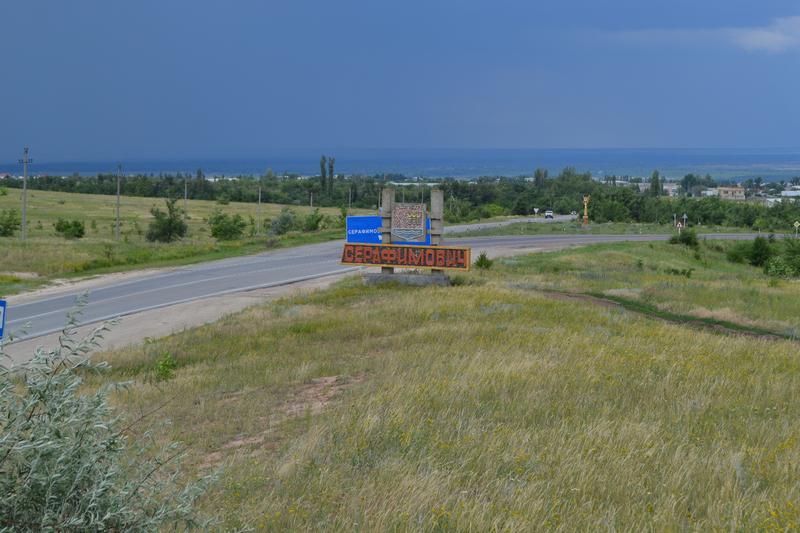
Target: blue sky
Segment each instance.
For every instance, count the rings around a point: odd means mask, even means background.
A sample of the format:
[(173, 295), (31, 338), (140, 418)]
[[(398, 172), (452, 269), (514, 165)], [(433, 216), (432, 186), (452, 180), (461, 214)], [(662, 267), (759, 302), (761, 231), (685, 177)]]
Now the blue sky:
[(796, 147), (800, 117), (800, 4), (783, 0), (731, 0), (483, 1), (457, 0), (271, 1), (139, 0), (135, 2), (30, 0), (0, 3), (0, 161), (16, 160), (24, 144), (48, 160), (110, 160), (115, 158), (252, 157), (288, 149), (316, 151), (344, 147), (371, 148)]

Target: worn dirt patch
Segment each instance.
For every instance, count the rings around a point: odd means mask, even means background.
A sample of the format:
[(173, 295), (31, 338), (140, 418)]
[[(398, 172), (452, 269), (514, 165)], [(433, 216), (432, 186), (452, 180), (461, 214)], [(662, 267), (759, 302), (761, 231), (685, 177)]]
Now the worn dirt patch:
[[(206, 454), (198, 464), (198, 468), (210, 468), (221, 462), (225, 456), (224, 452), (257, 445), (262, 448), (266, 447), (273, 448), (277, 447), (277, 439), (274, 435), (275, 427), (286, 420), (299, 417), (307, 413), (316, 415), (323, 411), (335, 398), (347, 389), (365, 380), (363, 373), (351, 377), (335, 376), (327, 376), (315, 378), (293, 390), (269, 418), (270, 427), (261, 433), (254, 435), (240, 435), (222, 445), (219, 450)], [(222, 401), (233, 399), (229, 397)]]

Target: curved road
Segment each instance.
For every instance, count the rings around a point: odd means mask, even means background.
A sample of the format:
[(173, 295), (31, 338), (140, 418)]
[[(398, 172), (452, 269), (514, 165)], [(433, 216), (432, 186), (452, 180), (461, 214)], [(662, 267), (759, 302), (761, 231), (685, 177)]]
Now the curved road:
[[(205, 263), (138, 276), (126, 281), (103, 280), (90, 291), (88, 304), (80, 321), (85, 324), (131, 314), (147, 310), (210, 297), (291, 283), (356, 270), (339, 264), (343, 240), (324, 243)], [(67, 289), (58, 293), (18, 297), (18, 304), (12, 296), (7, 312), (6, 331), (11, 332), (30, 324), (25, 339), (30, 339), (60, 330), (64, 325), (66, 313), (75, 306), (76, 297), (84, 291)], [(535, 236), (503, 236), (459, 238), (447, 243), (473, 247), (474, 255), (486, 248), (551, 248), (603, 242), (665, 240), (669, 235), (539, 235)], [(748, 234), (707, 234), (705, 238), (737, 239), (753, 237)], [(461, 231), (475, 229), (474, 226), (465, 226)]]

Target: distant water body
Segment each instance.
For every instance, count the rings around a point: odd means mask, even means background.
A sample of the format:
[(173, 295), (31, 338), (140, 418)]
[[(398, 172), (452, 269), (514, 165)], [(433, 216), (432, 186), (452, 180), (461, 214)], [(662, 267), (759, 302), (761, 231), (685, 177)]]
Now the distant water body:
[[(398, 173), (406, 176), (472, 178), (483, 176), (509, 176), (530, 175), (535, 168), (547, 168), (552, 175), (569, 166), (598, 177), (609, 175), (649, 176), (655, 168), (668, 177), (677, 178), (689, 173), (708, 174), (719, 180), (733, 180), (760, 177), (766, 180), (781, 180), (800, 175), (800, 149), (515, 149), (365, 150), (342, 149), (325, 152), (336, 157), (335, 171), (346, 174), (367, 174)], [(125, 173), (155, 173), (194, 172), (201, 168), (208, 175), (259, 175), (270, 169), (277, 173), (318, 174), (320, 152), (299, 152), (295, 150), (267, 155), (257, 158), (227, 159), (135, 160), (121, 161)], [(118, 161), (48, 162), (38, 153), (39, 158), (31, 168), (31, 174), (69, 175), (75, 173), (86, 175), (115, 172)], [(0, 163), (0, 172), (21, 174), (21, 164)]]

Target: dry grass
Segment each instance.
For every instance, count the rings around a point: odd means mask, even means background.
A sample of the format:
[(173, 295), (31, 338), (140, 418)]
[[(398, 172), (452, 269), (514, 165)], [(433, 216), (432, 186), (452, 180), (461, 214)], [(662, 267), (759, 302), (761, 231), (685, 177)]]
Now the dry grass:
[[(470, 274), (464, 286), (449, 288), (366, 288), (350, 279), (331, 289), (230, 316), (220, 322), (139, 347), (106, 354), (114, 367), (112, 379), (135, 379), (137, 384), (116, 398), (132, 414), (173, 398), (158, 414), (173, 420), (168, 436), (187, 442), (196, 471), (221, 463), (225, 473), (204, 505), (221, 513), (227, 527), (252, 526), (260, 530), (468, 530), (483, 531), (556, 530), (779, 530), (799, 523), (796, 502), (800, 501), (800, 431), (798, 427), (800, 368), (796, 343), (732, 337), (689, 330), (611, 308), (551, 299), (523, 287), (533, 268), (519, 265), (501, 276)], [(167, 351), (180, 365), (169, 383), (154, 383), (152, 366)]]
[[(206, 219), (216, 208), (231, 214), (241, 214), (246, 221), (259, 219), (258, 206), (251, 203), (218, 204), (212, 201), (192, 200), (188, 202), (189, 236), (180, 242), (168, 244), (148, 243), (144, 238), (151, 216), (150, 209), (155, 206), (164, 209), (164, 200), (157, 198), (121, 197), (122, 243), (114, 240), (115, 196), (65, 193), (29, 190), (28, 202), (29, 240), (25, 243), (20, 242), (18, 237), (0, 238), (4, 250), (0, 262), (0, 294), (8, 294), (38, 285), (54, 277), (186, 263), (257, 252), (268, 248), (267, 237), (247, 238), (233, 242), (218, 242), (210, 236)], [(78, 240), (67, 240), (55, 233), (54, 225), (58, 218), (84, 220), (87, 236)], [(343, 229), (311, 234), (292, 234), (272, 242), (271, 246), (303, 243), (342, 237)], [(21, 190), (8, 188), (8, 194), (0, 197), (0, 209), (20, 209)], [(262, 204), (261, 219), (267, 222), (279, 213), (282, 206), (274, 204)], [(321, 212), (335, 219), (340, 215), (338, 209), (324, 208)], [(312, 210), (306, 206), (293, 206), (297, 215), (304, 216)]]
[[(499, 262), (498, 267), (491, 275), (495, 279), (507, 278), (518, 287), (541, 288), (607, 294), (641, 302), (669, 312), (722, 320), (769, 329), (790, 336), (800, 337), (800, 281), (772, 280), (758, 268), (727, 262), (724, 251), (731, 242), (704, 242), (697, 251), (681, 245), (672, 245), (663, 242), (603, 244), (551, 253), (504, 259)], [(691, 274), (687, 277), (684, 273), (689, 270)]]

